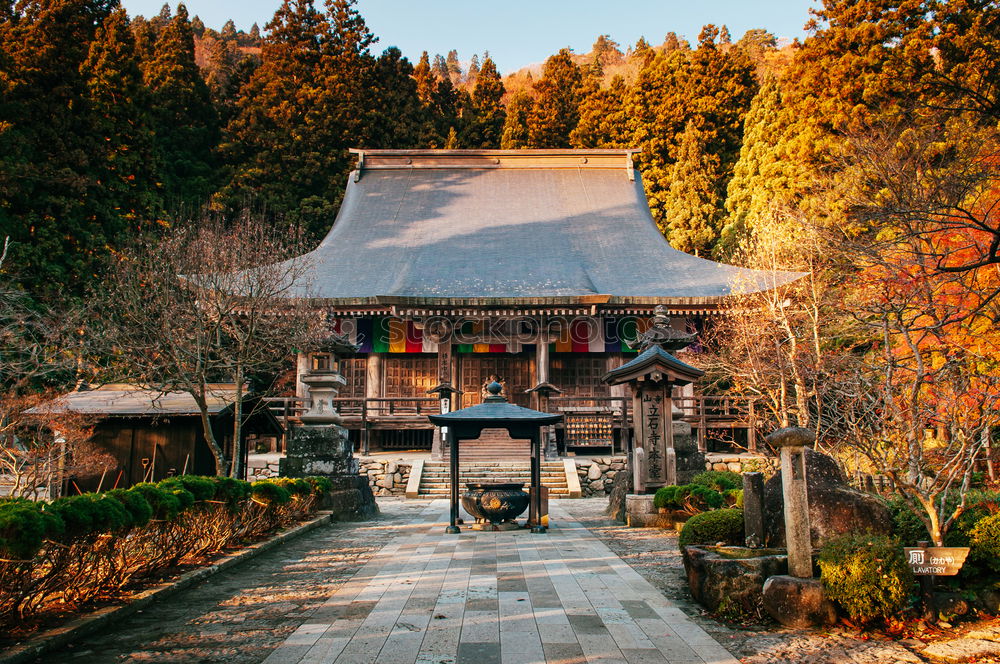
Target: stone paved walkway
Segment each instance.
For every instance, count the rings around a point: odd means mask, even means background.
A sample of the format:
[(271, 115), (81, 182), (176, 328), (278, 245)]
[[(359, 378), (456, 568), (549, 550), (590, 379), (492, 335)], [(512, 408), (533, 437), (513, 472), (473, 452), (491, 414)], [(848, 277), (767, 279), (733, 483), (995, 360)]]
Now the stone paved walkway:
[(430, 503), (402, 534), (389, 543), (265, 660), (265, 664), (567, 664), (658, 664), (737, 664), (737, 660), (644, 579), (553, 502), (550, 507), (553, 523), (547, 534), (531, 534), (525, 530), (491, 533), (464, 530), (460, 535), (446, 535), (447, 501), (437, 500)]

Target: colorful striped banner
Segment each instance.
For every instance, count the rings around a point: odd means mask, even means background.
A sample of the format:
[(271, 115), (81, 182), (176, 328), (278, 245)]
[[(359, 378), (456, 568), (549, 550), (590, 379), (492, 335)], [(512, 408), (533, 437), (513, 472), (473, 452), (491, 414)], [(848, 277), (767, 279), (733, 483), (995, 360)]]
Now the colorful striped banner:
[[(651, 318), (598, 318), (580, 317), (563, 326), (559, 338), (549, 346), (552, 352), (567, 353), (630, 353), (637, 352), (627, 345), (651, 326)], [(373, 317), (338, 319), (333, 322), (333, 329), (358, 346), (361, 353), (377, 352), (398, 354), (411, 353), (437, 353), (437, 343), (425, 338), (422, 330), (417, 328), (414, 322), (396, 318)], [(516, 353), (535, 350), (535, 345), (512, 341), (504, 344), (472, 343), (459, 343), (454, 346), (457, 353)], [(465, 321), (456, 336), (459, 340), (472, 338), (483, 333), (485, 325), (484, 321)]]

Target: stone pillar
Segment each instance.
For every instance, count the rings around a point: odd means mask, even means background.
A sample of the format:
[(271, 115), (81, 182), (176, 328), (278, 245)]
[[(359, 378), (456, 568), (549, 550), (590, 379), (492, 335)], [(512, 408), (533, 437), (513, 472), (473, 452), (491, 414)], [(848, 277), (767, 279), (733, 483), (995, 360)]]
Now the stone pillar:
[(743, 473), (743, 492), (745, 535), (745, 545), (749, 548), (763, 548), (764, 538), (763, 503), (764, 485), (764, 478), (762, 473), (758, 472)]
[(780, 448), (782, 492), (784, 507), (785, 537), (788, 554), (789, 574), (794, 577), (805, 578), (812, 578), (812, 555), (806, 475), (806, 462), (805, 449), (813, 444), (815, 440), (814, 434), (806, 429), (795, 427), (777, 430), (766, 438), (771, 445)]

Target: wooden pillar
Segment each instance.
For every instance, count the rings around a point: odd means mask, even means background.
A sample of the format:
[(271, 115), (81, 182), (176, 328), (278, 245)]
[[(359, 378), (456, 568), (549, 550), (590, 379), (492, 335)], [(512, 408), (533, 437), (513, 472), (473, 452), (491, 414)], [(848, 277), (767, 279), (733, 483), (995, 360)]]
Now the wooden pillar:
[[(382, 396), (383, 373), (383, 354), (373, 352), (368, 355), (366, 366), (365, 398), (370, 399)], [(370, 449), (370, 438), (371, 432), (368, 419), (372, 412), (378, 412), (378, 408), (373, 408), (367, 401), (363, 404), (361, 430), (363, 451), (366, 455)]]
[(536, 519), (529, 531), (533, 533), (545, 533), (548, 529), (542, 524), (541, 481), (540, 468), (541, 460), (540, 430), (536, 429), (531, 434), (531, 494), (532, 510)]
[[(425, 334), (430, 335), (431, 340), (437, 343), (437, 385), (454, 385), (453, 379), (454, 373), (454, 352), (451, 335), (435, 329), (425, 329)], [(432, 459), (439, 460), (444, 458), (444, 452), (447, 440), (442, 428), (436, 426), (433, 433), (431, 451)], [(456, 392), (446, 395), (441, 393), (441, 414), (462, 408), (461, 404), (454, 401), (461, 398)]]
[(450, 523), (445, 532), (448, 534), (456, 534), (460, 532), (458, 525), (459, 517), (458, 505), (459, 497), (459, 448), (458, 441), (452, 427), (448, 427), (449, 431), (450, 467)]
[(544, 335), (540, 335), (536, 343), (536, 383), (546, 383), (550, 382), (549, 366), (550, 362), (549, 342), (548, 337)]

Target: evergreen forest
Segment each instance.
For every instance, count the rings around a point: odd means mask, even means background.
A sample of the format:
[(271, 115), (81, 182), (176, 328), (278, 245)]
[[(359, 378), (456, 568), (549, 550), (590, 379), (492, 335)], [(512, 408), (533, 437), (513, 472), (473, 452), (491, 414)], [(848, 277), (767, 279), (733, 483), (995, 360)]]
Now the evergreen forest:
[(706, 25), (692, 43), (669, 31), (658, 46), (644, 39), (626, 47), (601, 34), (586, 55), (561, 48), (538, 67), (503, 75), (486, 52), (462, 61), (457, 52), (423, 56), (414, 64), (393, 47), (381, 48), (351, 0), (284, 0), (266, 26), (238, 32), (231, 21), (216, 31), (178, 4), (152, 17), (129, 17), (115, 0), (22, 0), (0, 3), (0, 234), (11, 239), (3, 269), (36, 298), (82, 294), (124, 242), (212, 211), (226, 216), (249, 209), (315, 243), (332, 224), (352, 162), (347, 148), (564, 148), (635, 147), (651, 209), (666, 238), (679, 250), (738, 262), (742, 245), (766, 215), (797, 216), (837, 229), (859, 222), (844, 191), (858, 182), (850, 156), (852, 137), (917, 132), (941, 160), (963, 158), (927, 132), (960, 132), (964, 141), (995, 132), (997, 121), (997, 7), (991, 2), (826, 1), (816, 12), (805, 41), (781, 45), (765, 30), (752, 30), (736, 39), (724, 26)]

